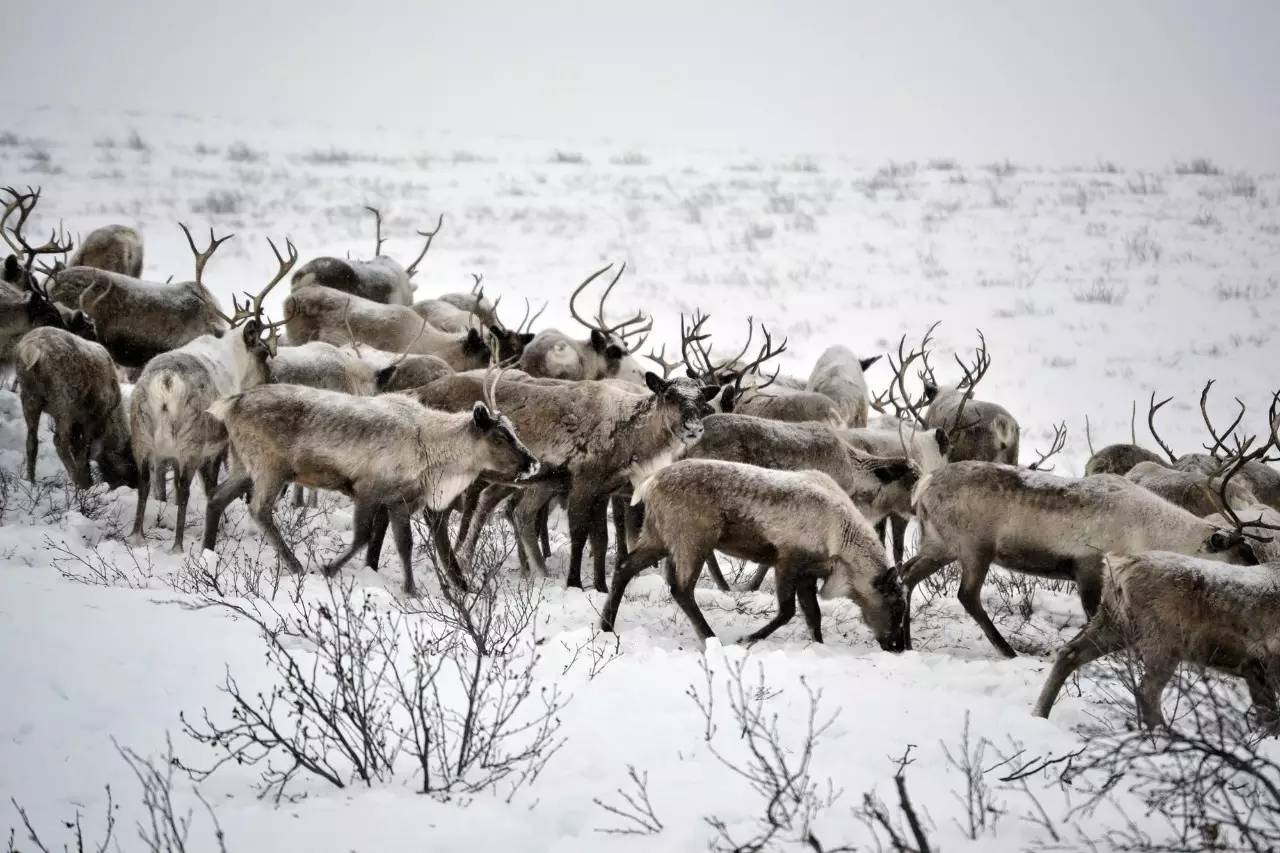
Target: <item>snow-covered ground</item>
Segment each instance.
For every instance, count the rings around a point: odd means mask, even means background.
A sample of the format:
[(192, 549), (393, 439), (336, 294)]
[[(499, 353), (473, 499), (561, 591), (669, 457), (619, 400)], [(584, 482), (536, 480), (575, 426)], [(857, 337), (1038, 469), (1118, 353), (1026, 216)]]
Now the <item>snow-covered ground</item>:
[[(176, 221), (236, 234), (209, 265), (205, 282), (221, 295), (262, 286), (275, 268), (265, 237), (289, 235), (304, 256), (370, 253), (373, 229), (362, 204), (382, 206), (390, 254), (408, 259), (418, 250), (413, 231), (446, 220), (417, 280), (422, 295), (467, 288), (476, 271), (514, 323), (526, 298), (551, 303), (540, 324), (568, 327), (567, 292), (602, 261), (628, 262), (612, 312), (651, 311), (657, 343), (678, 344), (679, 312), (706, 309), (719, 340), (738, 340), (749, 315), (789, 340), (784, 369), (802, 377), (825, 346), (841, 342), (868, 356), (939, 321), (939, 374), (984, 331), (994, 363), (981, 391), (1019, 417), (1026, 458), (1065, 419), (1071, 431), (1058, 471), (1079, 474), (1088, 455), (1082, 423), (1089, 416), (1096, 446), (1127, 439), (1133, 399), (1141, 426), (1149, 393), (1176, 397), (1162, 415), (1162, 435), (1180, 452), (1203, 441), (1196, 401), (1204, 380), (1218, 378), (1214, 410), (1223, 417), (1239, 395), (1259, 421), (1274, 384), (1280, 310), (1280, 177), (1131, 172), (1104, 162), (1057, 170), (1007, 162), (879, 164), (834, 155), (765, 160), (743, 153), (556, 144), (297, 126), (245, 126), (187, 116), (111, 116), (46, 110), (17, 115), (0, 138), (2, 183), (44, 186), (35, 234), (61, 219), (75, 233), (116, 221), (138, 227), (146, 237), (146, 278), (190, 277), (191, 259)], [(815, 832), (829, 846), (870, 844), (869, 830), (852, 813), (871, 789), (891, 803), (894, 759), (915, 744), (907, 780), (942, 850), (1023, 850), (1045, 837), (1016, 793), (1001, 794), (1008, 814), (976, 840), (968, 838), (961, 774), (946, 761), (965, 724), (1000, 750), (1056, 755), (1079, 747), (1078, 726), (1118, 712), (1100, 699), (1112, 691), (1089, 668), (1044, 722), (1029, 715), (1053, 651), (1083, 623), (1074, 593), (1035, 589), (1029, 618), (988, 588), (987, 605), (1022, 656), (1003, 661), (949, 595), (917, 608), (915, 651), (895, 656), (878, 650), (850, 603), (824, 604), (827, 644), (810, 644), (800, 619), (749, 650), (732, 642), (773, 612), (772, 594), (698, 591), (699, 602), (724, 641), (701, 650), (658, 575), (644, 574), (630, 586), (614, 638), (595, 632), (601, 594), (563, 589), (565, 538), (561, 536), (538, 614), (538, 681), (573, 697), (560, 713), (564, 744), (535, 783), (511, 800), (488, 794), (446, 802), (415, 794), (413, 775), (369, 788), (299, 784), (300, 799), (278, 805), (255, 797), (255, 770), (229, 766), (201, 784), (234, 850), (379, 850), (410, 843), (435, 849), (605, 850), (704, 849), (714, 833), (707, 816), (742, 828), (762, 813), (761, 801), (711, 753), (690, 687), (705, 696), (703, 663), (712, 671), (720, 750), (743, 759), (724, 696), (726, 670), (747, 656), (750, 677), (761, 671), (786, 740), (799, 740), (808, 706), (804, 685), (821, 692), (821, 714), (835, 719), (820, 738), (810, 775), (844, 793), (816, 819)], [(169, 555), (174, 509), (162, 503), (149, 548), (129, 549), (119, 537), (134, 515), (132, 492), (72, 497), (46, 435), (35, 488), (19, 481), (24, 431), (16, 395), (0, 391), (0, 650), (0, 800), (18, 799), (48, 842), (78, 810), (97, 828), (111, 784), (126, 849), (138, 814), (134, 780), (112, 743), (158, 756), (169, 732), (179, 757), (208, 764), (208, 751), (182, 734), (179, 716), (227, 708), (219, 688), (229, 670), (243, 685), (267, 684), (262, 643), (252, 626), (175, 591), (201, 554)], [(629, 765), (646, 774), (662, 834), (644, 838), (600, 832), (619, 823), (592, 800), (618, 803)], [(329, 498), (318, 513), (278, 510), (315, 553), (330, 553), (350, 530), (350, 507)], [(391, 559), (382, 572), (344, 571), (377, 601), (399, 595)], [(239, 507), (227, 519), (252, 561), (261, 552), (256, 532)], [(77, 582), (100, 557), (121, 570), (101, 584)], [(202, 810), (196, 813), (197, 850), (213, 845)], [(1047, 808), (1065, 810), (1059, 791), (1040, 779)], [(323, 596), (325, 583), (313, 573), (301, 587), (306, 598)], [(194, 534), (204, 514), (200, 496), (188, 516)], [(193, 803), (185, 776), (177, 784), (184, 808)], [(875, 386), (887, 381), (883, 361), (869, 372)]]

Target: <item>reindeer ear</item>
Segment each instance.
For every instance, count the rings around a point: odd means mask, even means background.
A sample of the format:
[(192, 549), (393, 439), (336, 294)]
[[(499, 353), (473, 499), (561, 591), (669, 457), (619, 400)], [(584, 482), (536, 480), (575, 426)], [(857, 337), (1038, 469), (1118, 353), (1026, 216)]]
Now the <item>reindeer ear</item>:
[(390, 383), (397, 370), (397, 365), (392, 364), (385, 367), (378, 371), (375, 376), (375, 387), (380, 392), (384, 391)]
[(916, 479), (916, 470), (907, 459), (896, 460), (885, 460), (885, 461), (872, 467), (872, 473), (883, 483), (890, 483), (902, 480), (909, 484), (914, 483)]
[(536, 336), (535, 333), (521, 333), (517, 335), (519, 344), (522, 348), (532, 342)]
[(4, 262), (3, 273), (3, 280), (12, 283), (16, 283), (21, 275), (21, 268), (17, 258), (14, 254), (9, 254)]
[(669, 385), (653, 371), (647, 371), (644, 376), (646, 385), (653, 393), (660, 394), (664, 392)]
[(725, 413), (732, 413), (737, 403), (737, 390), (735, 386), (731, 384), (722, 386), (724, 394), (721, 398), (721, 410)]
[(590, 342), (592, 347), (596, 352), (600, 353), (604, 352), (608, 345), (608, 338), (600, 330), (592, 329), (590, 336)]
[(606, 347), (604, 354), (608, 359), (622, 359), (626, 354), (625, 350), (615, 344), (611, 344)]
[(487, 432), (493, 428), (495, 421), (488, 407), (482, 401), (476, 401), (473, 407), (473, 419), (476, 426), (482, 431)]
[(939, 389), (937, 385), (925, 379), (924, 384), (924, 401), (927, 403), (931, 403), (937, 395)]
[(949, 452), (951, 443), (945, 430), (941, 428), (935, 429), (935, 438), (940, 454), (945, 458)]
[(722, 389), (722, 387), (718, 385), (709, 385), (701, 388), (700, 390), (703, 401), (709, 402), (719, 395)]
[(483, 340), (478, 330), (472, 327), (468, 332), (464, 345), (464, 352), (469, 353), (474, 353), (481, 352), (485, 345)]
[(866, 371), (878, 361), (879, 361), (883, 354), (878, 354), (878, 355), (868, 358), (860, 360), (860, 364), (862, 371)]
[(690, 367), (686, 367), (686, 374), (687, 378), (697, 381), (700, 379), (699, 375)]

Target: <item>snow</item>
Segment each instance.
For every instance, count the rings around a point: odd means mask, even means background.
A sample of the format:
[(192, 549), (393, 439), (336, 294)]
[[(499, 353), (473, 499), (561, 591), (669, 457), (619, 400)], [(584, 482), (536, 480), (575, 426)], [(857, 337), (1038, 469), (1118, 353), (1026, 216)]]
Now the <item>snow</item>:
[[(585, 163), (552, 162), (553, 144), (296, 126), (234, 126), (189, 116), (109, 115), (48, 109), (12, 116), (18, 143), (0, 145), (5, 182), (44, 186), (34, 234), (62, 219), (76, 232), (119, 221), (145, 234), (147, 278), (190, 277), (193, 264), (176, 222), (238, 234), (210, 261), (205, 280), (221, 296), (262, 287), (276, 268), (264, 238), (289, 235), (304, 256), (370, 252), (373, 227), (361, 205), (382, 205), (388, 253), (410, 260), (418, 247), (414, 233), (445, 213), (445, 225), (418, 274), (419, 295), (469, 289), (473, 270), (517, 318), (524, 297), (552, 302), (541, 322), (572, 332), (567, 292), (603, 261), (628, 261), (610, 316), (642, 308), (656, 315), (655, 344), (678, 345), (678, 313), (702, 306), (726, 352), (751, 315), (789, 342), (782, 369), (802, 377), (825, 347), (838, 342), (867, 357), (942, 320), (934, 362), (944, 383), (982, 327), (994, 361), (980, 392), (1020, 418), (1025, 461), (1064, 418), (1072, 428), (1057, 473), (1080, 474), (1087, 456), (1082, 417), (1089, 413), (1095, 447), (1128, 439), (1131, 400), (1177, 395), (1162, 417), (1162, 434), (1181, 452), (1201, 443), (1196, 393), (1207, 378), (1219, 378), (1214, 413), (1226, 414), (1232, 395), (1265, 412), (1277, 351), (1280, 178), (1260, 175), (1254, 196), (1232, 195), (1227, 177), (1078, 170), (894, 167), (849, 158), (764, 160), (739, 152), (596, 147), (580, 150)], [(339, 791), (307, 783), (303, 800), (276, 805), (255, 798), (251, 769), (229, 767), (202, 783), (234, 850), (386, 849), (409, 842), (434, 849), (607, 850), (705, 850), (711, 814), (741, 827), (760, 813), (759, 801), (709, 752), (689, 686), (702, 684), (702, 661), (718, 675), (745, 657), (762, 670), (785, 731), (798, 734), (806, 708), (800, 680), (822, 691), (822, 710), (836, 719), (820, 741), (813, 774), (845, 792), (815, 825), (827, 844), (870, 842), (852, 811), (870, 789), (891, 803), (894, 758), (916, 744), (908, 781), (943, 850), (1024, 850), (1036, 827), (1009, 814), (991, 835), (968, 840), (941, 743), (956, 744), (968, 713), (975, 738), (1055, 754), (1079, 747), (1078, 727), (1109, 709), (1090, 667), (1044, 722), (1029, 713), (1054, 651), (1084, 622), (1073, 590), (1036, 589), (1029, 619), (1000, 604), (989, 580), (986, 605), (1022, 656), (1003, 661), (950, 595), (915, 603), (914, 652), (880, 652), (850, 602), (823, 602), (826, 645), (811, 644), (800, 618), (751, 649), (727, 642), (759, 626), (774, 610), (773, 594), (698, 590), (699, 604), (722, 639), (702, 650), (656, 573), (634, 580), (618, 615), (618, 654), (593, 678), (576, 650), (586, 644), (610, 658), (615, 641), (594, 631), (603, 595), (562, 589), (568, 539), (558, 529), (539, 621), (539, 678), (573, 696), (561, 715), (566, 743), (535, 784), (510, 803), (484, 794), (463, 805), (414, 795), (411, 781)], [(108, 783), (120, 808), (120, 835), (131, 842), (138, 809), (132, 780), (111, 741), (157, 756), (169, 732), (180, 757), (204, 758), (182, 733), (178, 714), (227, 707), (218, 689), (228, 669), (245, 685), (267, 685), (261, 643), (252, 627), (214, 610), (190, 610), (172, 584), (190, 559), (164, 553), (175, 520), (172, 503), (152, 503), (149, 548), (130, 549), (118, 540), (134, 515), (133, 493), (93, 491), (81, 504), (67, 488), (46, 432), (35, 487), (19, 482), (24, 432), (17, 397), (0, 391), (0, 468), (9, 479), (0, 519), (0, 654), (0, 802), (16, 797), (48, 839), (77, 810), (98, 827)], [(304, 542), (307, 597), (325, 589), (314, 566), (350, 536), (351, 507), (327, 497), (320, 512), (278, 508), (287, 540)], [(647, 773), (655, 811), (667, 828), (654, 839), (598, 833), (615, 822), (591, 800), (615, 801), (629, 764)], [(242, 562), (275, 564), (240, 505), (228, 511), (226, 543), (239, 536)], [(398, 596), (398, 568), (387, 543), (381, 574), (349, 567), (342, 574), (378, 596)], [(106, 586), (68, 580), (78, 554), (98, 566), (93, 548), (121, 572)], [(728, 720), (719, 721), (722, 749), (741, 758)], [(873, 389), (887, 380), (883, 358), (868, 374)], [(198, 532), (204, 496), (196, 495), (188, 518)], [(132, 129), (150, 148), (139, 152), (123, 144)], [(212, 844), (197, 813), (198, 850)], [(418, 576), (430, 571), (419, 539)], [(284, 287), (267, 301), (278, 317)]]

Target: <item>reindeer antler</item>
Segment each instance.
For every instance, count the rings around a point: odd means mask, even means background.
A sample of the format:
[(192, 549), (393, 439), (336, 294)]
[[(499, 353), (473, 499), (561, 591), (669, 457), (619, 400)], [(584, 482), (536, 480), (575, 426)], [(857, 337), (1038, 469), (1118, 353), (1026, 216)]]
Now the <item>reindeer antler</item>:
[(1200, 409), (1203, 420), (1213, 441), (1213, 445), (1207, 444), (1203, 445), (1212, 457), (1218, 458), (1218, 450), (1226, 451), (1226, 437), (1231, 435), (1240, 423), (1246, 412), (1246, 407), (1239, 397), (1234, 398), (1240, 409), (1233, 421), (1222, 434), (1216, 430), (1207, 411), (1207, 401), (1210, 390), (1216, 380), (1210, 379), (1206, 383), (1202, 391), (1200, 399)]
[(1155, 417), (1156, 413), (1174, 398), (1171, 396), (1157, 403), (1155, 397), (1155, 392), (1153, 391), (1150, 399), (1148, 417), (1148, 424), (1149, 430), (1153, 438), (1161, 449), (1168, 455), (1171, 463), (1177, 463), (1177, 457), (1171, 449), (1162, 439), (1159, 435), (1155, 427)]
[(668, 362), (665, 358), (665, 342), (660, 351), (656, 353), (651, 350), (647, 353), (646, 357), (658, 365), (662, 371), (662, 376), (664, 380), (670, 378), (671, 374), (681, 365), (681, 361)]
[(372, 213), (375, 218), (375, 251), (374, 258), (381, 256), (381, 250), (382, 246), (385, 241), (382, 235), (382, 216), (379, 208), (367, 205), (363, 208)]
[[(890, 368), (894, 374), (887, 399), (894, 404), (900, 417), (905, 410), (916, 423), (924, 423), (924, 418), (920, 408), (926, 403), (927, 393), (922, 394), (920, 398), (914, 401), (906, 386), (906, 378), (907, 368), (918, 360), (923, 367), (918, 373), (919, 378), (925, 383), (932, 374), (927, 362), (929, 347), (939, 322), (934, 322), (927, 330), (922, 338), (918, 349), (907, 350), (905, 333), (900, 339), (897, 349), (896, 360), (893, 353), (888, 354), (887, 359)], [(901, 398), (901, 404), (896, 401), (895, 396)], [(895, 385), (897, 389), (897, 396), (893, 390)]]
[[(653, 326), (653, 320), (639, 311), (633, 317), (611, 326), (605, 321), (605, 305), (608, 297), (627, 267), (624, 261), (618, 271), (604, 291), (599, 301), (594, 322), (583, 319), (576, 311), (576, 299), (590, 283), (613, 267), (611, 263), (587, 277), (573, 292), (570, 299), (570, 313), (575, 320), (588, 329), (607, 335), (617, 334), (631, 352), (642, 346)], [(632, 345), (627, 339), (634, 335), (642, 335), (641, 339)], [(637, 328), (627, 328), (633, 326)]]
[(1280, 390), (1273, 394), (1268, 413), (1268, 424), (1269, 432), (1267, 440), (1255, 449), (1256, 435), (1242, 439), (1237, 435), (1232, 437), (1233, 445), (1226, 462), (1219, 468), (1220, 478), (1217, 490), (1211, 494), (1222, 513), (1235, 527), (1235, 535), (1241, 539), (1250, 539), (1257, 542), (1269, 542), (1272, 538), (1248, 532), (1245, 528), (1254, 528), (1262, 530), (1280, 531), (1280, 526), (1263, 522), (1261, 513), (1255, 521), (1242, 521), (1226, 496), (1229, 482), (1249, 463), (1255, 461), (1266, 462), (1268, 450), (1280, 448), (1280, 425), (1278, 415), (1280, 407)]
[[(185, 235), (190, 248), (195, 258), (195, 279), (200, 297), (218, 316), (233, 327), (245, 319), (240, 312), (238, 306), (234, 316), (227, 316), (210, 297), (203, 281), (203, 272), (208, 261), (214, 254), (221, 244), (233, 238), (235, 234), (229, 234), (221, 238), (215, 237), (212, 227), (210, 229), (210, 245), (203, 251), (197, 249), (189, 229), (184, 223), (178, 222), (179, 226)], [(233, 306), (235, 301), (233, 296)]]
[[(75, 246), (66, 236), (60, 221), (58, 230), (52, 231), (49, 240), (42, 245), (33, 247), (27, 241), (23, 233), (28, 218), (39, 202), (42, 190), (28, 187), (28, 193), (20, 193), (11, 187), (7, 187), (3, 190), (13, 196), (12, 201), (6, 204), (0, 217), (0, 235), (15, 254), (20, 257), (27, 275), (31, 273), (36, 259), (39, 255), (62, 254), (70, 252)], [(9, 218), (16, 209), (18, 213), (17, 224), (9, 228), (9, 235), (4, 232)]]
[(416, 231), (418, 235), (427, 238), (422, 250), (415, 260), (406, 268), (407, 275), (411, 278), (416, 274), (418, 266), (425, 257), (431, 246), (434, 238), (442, 228), (443, 222), (443, 213), (441, 213), (438, 219), (437, 226), (432, 231)]
[[(956, 354), (954, 358), (964, 374), (957, 387), (963, 392), (951, 425), (948, 429), (949, 434), (964, 431), (977, 425), (980, 421), (976, 419), (967, 424), (963, 424), (963, 414), (967, 404), (974, 396), (975, 388), (985, 375), (990, 366), (991, 362), (983, 332), (978, 328), (979, 344), (972, 368)], [(929, 379), (933, 380), (931, 370)]]
[(1029, 470), (1052, 472), (1055, 466), (1043, 467), (1046, 461), (1063, 450), (1067, 436), (1067, 426), (1065, 420), (1059, 425), (1054, 425), (1054, 436), (1050, 448), (1047, 452), (1035, 451), (1039, 457), (1037, 461), (1028, 466)]

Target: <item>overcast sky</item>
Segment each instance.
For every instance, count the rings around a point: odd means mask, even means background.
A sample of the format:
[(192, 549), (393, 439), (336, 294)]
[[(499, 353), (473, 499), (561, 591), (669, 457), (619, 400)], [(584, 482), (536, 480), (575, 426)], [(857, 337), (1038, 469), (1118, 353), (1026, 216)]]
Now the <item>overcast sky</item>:
[(952, 156), (971, 161), (1003, 157), (1046, 164), (1091, 162), (1102, 156), (1134, 167), (1205, 154), (1230, 167), (1280, 168), (1280, 2), (943, 2), (932, 4), (893, 2), (632, 2), (355, 0), (336, 10), (317, 0), (177, 0), (8, 3), (5, 46), (0, 52), (6, 100), (260, 117), (373, 116), (386, 125), (438, 126), (463, 136), (508, 135), (579, 142), (669, 143), (776, 152), (843, 152), (865, 159)]

